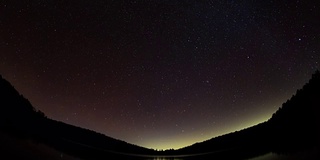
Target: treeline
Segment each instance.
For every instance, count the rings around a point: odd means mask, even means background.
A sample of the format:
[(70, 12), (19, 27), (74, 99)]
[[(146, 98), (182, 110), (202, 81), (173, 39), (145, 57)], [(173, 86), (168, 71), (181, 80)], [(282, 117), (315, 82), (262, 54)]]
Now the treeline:
[(308, 83), (301, 89), (279, 108), (268, 121), (249, 128), (238, 131), (214, 138), (209, 140), (176, 150), (157, 151), (141, 147), (108, 137), (102, 134), (92, 131), (49, 119), (40, 111), (36, 110), (29, 101), (17, 92), (12, 85), (0, 76), (0, 130), (11, 133), (20, 137), (27, 137), (47, 144), (67, 153), (86, 159), (104, 159), (113, 156), (126, 159), (144, 159), (143, 155), (171, 155), (176, 158), (178, 154), (185, 159), (247, 159), (271, 152), (280, 153), (289, 153), (303, 150), (313, 148), (319, 149), (320, 139), (319, 126), (320, 88), (320, 72), (316, 71)]
[(28, 100), (18, 93), (11, 84), (0, 76), (0, 131), (10, 133), (10, 134), (20, 138), (26, 138), (47, 144), (57, 149), (73, 155), (79, 156), (83, 158), (93, 159), (97, 158), (98, 159), (116, 155), (119, 157), (127, 157), (134, 158), (134, 154), (154, 154), (155, 150), (148, 149), (106, 136), (102, 134), (86, 129), (74, 126), (47, 118), (44, 113), (34, 108)]
[(194, 144), (190, 146), (177, 150), (169, 150), (165, 151), (165, 154), (177, 155), (193, 155), (185, 157), (185, 159), (201, 158), (228, 159), (234, 158), (235, 159), (245, 159), (272, 152), (283, 154), (314, 148), (319, 148), (320, 143), (319, 138), (320, 122), (319, 118), (320, 98), (320, 72), (316, 71), (308, 83), (304, 85), (302, 89), (298, 90), (295, 95), (285, 102), (278, 110), (268, 121), (246, 129), (217, 137), (211, 139), (203, 142)]
[(320, 72), (316, 71), (312, 76), (308, 83), (305, 84), (302, 89), (297, 90), (296, 94), (291, 97), (288, 101), (282, 104), (282, 105), (273, 115), (268, 122), (272, 127), (272, 138), (276, 144), (272, 149), (276, 152), (285, 152), (290, 151), (299, 150), (317, 145), (319, 145), (320, 118), (319, 114), (320, 108)]
[(35, 109), (28, 100), (18, 93), (13, 86), (0, 75), (0, 129), (11, 132), (14, 134), (22, 136), (31, 136), (29, 135), (37, 133), (38, 127), (37, 123), (41, 120), (45, 118), (44, 113), (40, 111)]

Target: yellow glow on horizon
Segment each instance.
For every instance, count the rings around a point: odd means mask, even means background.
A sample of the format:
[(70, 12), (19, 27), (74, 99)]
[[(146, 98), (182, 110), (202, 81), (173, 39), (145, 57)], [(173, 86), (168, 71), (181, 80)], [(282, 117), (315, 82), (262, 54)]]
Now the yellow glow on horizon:
[(258, 124), (267, 121), (272, 116), (273, 110), (270, 110), (270, 111), (259, 114), (254, 115), (247, 118), (243, 117), (239, 118), (243, 121), (236, 120), (222, 127), (219, 127), (219, 130), (212, 129), (208, 128), (205, 132), (206, 133), (202, 133), (195, 131), (191, 133), (185, 133), (184, 135), (180, 135), (169, 137), (163, 137), (160, 139), (154, 139), (150, 141), (139, 144), (144, 147), (158, 150), (177, 149), (192, 145), (198, 142), (202, 142), (209, 139), (226, 134), (244, 129)]

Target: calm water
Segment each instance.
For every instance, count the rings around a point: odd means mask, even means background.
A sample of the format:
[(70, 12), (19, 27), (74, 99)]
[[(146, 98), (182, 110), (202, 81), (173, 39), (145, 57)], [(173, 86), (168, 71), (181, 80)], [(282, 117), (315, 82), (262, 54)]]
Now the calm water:
[[(259, 156), (248, 160), (307, 160), (319, 160), (320, 158), (320, 151), (317, 149), (313, 149), (311, 150), (305, 151), (297, 153), (284, 155), (281, 155), (273, 153), (268, 153), (264, 155)], [(153, 158), (148, 158), (144, 160), (184, 160), (184, 158), (174, 157), (155, 157)], [(199, 158), (195, 158), (193, 159), (197, 159)]]
[(302, 152), (286, 155), (281, 155), (273, 153), (269, 153), (255, 158), (249, 159), (252, 160), (319, 160), (320, 158), (320, 154), (319, 150), (315, 149), (314, 150), (310, 150)]
[(160, 157), (153, 157), (155, 158), (147, 159), (148, 160), (182, 160), (184, 159), (178, 158), (174, 158)]

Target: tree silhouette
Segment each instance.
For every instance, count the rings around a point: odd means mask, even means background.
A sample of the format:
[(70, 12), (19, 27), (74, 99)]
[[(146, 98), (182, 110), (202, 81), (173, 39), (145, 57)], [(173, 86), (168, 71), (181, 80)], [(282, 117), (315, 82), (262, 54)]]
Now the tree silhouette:
[(11, 84), (0, 76), (0, 131), (4, 131), (10, 133), (34, 139), (47, 144), (61, 151), (86, 159), (105, 159), (111, 156), (115, 156), (120, 159), (146, 159), (137, 155), (143, 154), (154, 155), (183, 155), (190, 154), (193, 156), (183, 157), (185, 159), (246, 159), (271, 152), (282, 153), (288, 153), (315, 147), (319, 149), (320, 121), (319, 117), (320, 99), (320, 72), (317, 70), (309, 81), (300, 89), (276, 111), (268, 121), (259, 124), (252, 127), (217, 137), (176, 150), (155, 151), (127, 143), (123, 141), (117, 140), (99, 133), (53, 120), (46, 117), (44, 113), (34, 108), (29, 101), (17, 92)]
[(111, 156), (115, 155), (119, 157), (128, 157), (128, 155), (118, 153), (145, 154), (154, 154), (154, 150), (148, 149), (127, 143), (123, 141), (117, 140), (99, 133), (86, 129), (70, 125), (47, 118), (43, 112), (34, 108), (29, 101), (17, 92), (13, 86), (0, 75), (0, 131), (6, 132), (19, 137), (31, 138), (39, 142), (45, 143), (59, 150), (85, 158), (92, 159), (103, 157), (105, 159)]
[(284, 152), (284, 149), (289, 150), (296, 150), (313, 146), (319, 145), (319, 115), (318, 117), (320, 102), (320, 73), (318, 69), (312, 76), (308, 83), (305, 84), (302, 89), (297, 90), (296, 94), (291, 97), (291, 99), (286, 101), (273, 115), (269, 122), (273, 127), (273, 136), (277, 144), (276, 151)]
[(235, 158), (237, 159), (253, 157), (257, 155), (270, 152), (283, 153), (288, 153), (315, 147), (319, 148), (320, 127), (319, 123), (320, 121), (319, 117), (320, 99), (320, 72), (317, 70), (312, 76), (308, 83), (305, 84), (302, 89), (300, 89), (276, 111), (268, 121), (246, 129), (221, 136), (183, 148), (172, 153), (173, 154), (204, 153), (204, 152), (212, 154), (203, 155), (202, 158), (209, 158), (222, 159)]

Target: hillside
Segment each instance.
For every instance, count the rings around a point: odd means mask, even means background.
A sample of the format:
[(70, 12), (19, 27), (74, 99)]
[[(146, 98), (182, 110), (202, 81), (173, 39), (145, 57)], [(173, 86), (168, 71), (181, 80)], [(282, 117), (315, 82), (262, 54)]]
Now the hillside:
[(268, 122), (272, 127), (272, 137), (277, 144), (277, 145), (272, 148), (276, 151), (283, 152), (287, 150), (297, 150), (320, 144), (319, 136), (320, 126), (319, 124), (320, 120), (319, 116), (320, 106), (320, 72), (316, 70), (316, 73), (312, 75), (312, 79), (300, 89), (291, 98), (291, 99), (284, 103)]
[(4, 133), (0, 135), (12, 135), (16, 138), (25, 141), (29, 139), (33, 141), (47, 145), (65, 153), (86, 159), (103, 159), (112, 156), (128, 159), (146, 159), (141, 155), (165, 155), (171, 157), (179, 157), (185, 159), (213, 159), (246, 159), (270, 153), (289, 154), (309, 150), (314, 151), (316, 157), (319, 158), (319, 150), (320, 138), (319, 127), (320, 87), (320, 72), (316, 70), (311, 79), (286, 102), (280, 107), (276, 113), (267, 121), (245, 129), (217, 137), (176, 150), (170, 150), (159, 152), (141, 147), (118, 140), (112, 138), (99, 133), (60, 122), (47, 118), (42, 112), (35, 109), (28, 100), (18, 93), (11, 84), (0, 76), (0, 131)]
[(167, 154), (182, 155), (193, 155), (188, 157), (201, 158), (207, 158), (212, 157), (218, 159), (226, 159), (230, 158), (245, 159), (272, 152), (277, 153), (284, 154), (316, 148), (319, 149), (320, 125), (319, 126), (320, 88), (320, 72), (316, 70), (309, 82), (304, 85), (302, 89), (298, 90), (294, 96), (293, 96), (278, 109), (268, 121), (243, 130), (216, 137), (206, 141), (199, 143), (174, 151), (166, 151)]
[(46, 144), (64, 152), (84, 158), (88, 158), (92, 159), (100, 157), (106, 157), (111, 155), (124, 156), (127, 154), (151, 154), (155, 151), (121, 141), (96, 132), (53, 120), (46, 117), (42, 112), (35, 109), (28, 100), (18, 93), (11, 84), (0, 76), (0, 131), (6, 134), (12, 135), (16, 138), (27, 139)]

